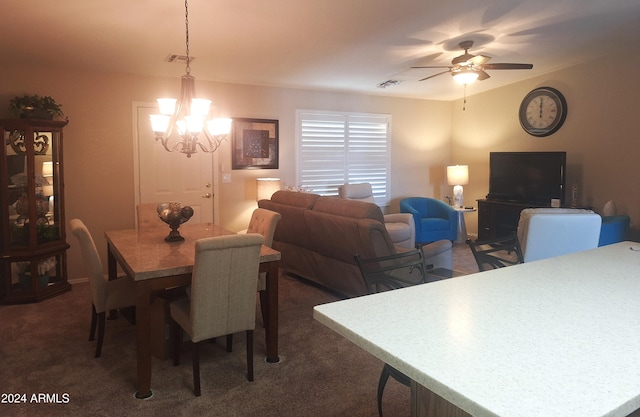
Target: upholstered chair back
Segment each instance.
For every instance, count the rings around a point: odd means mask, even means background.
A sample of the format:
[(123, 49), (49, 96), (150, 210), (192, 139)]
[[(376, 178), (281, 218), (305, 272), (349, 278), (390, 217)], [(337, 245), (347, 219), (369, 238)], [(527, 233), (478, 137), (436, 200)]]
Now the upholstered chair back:
[(116, 309), (133, 306), (135, 302), (135, 290), (133, 281), (126, 277), (108, 281), (104, 278), (101, 261), (93, 239), (85, 224), (80, 219), (72, 219), (69, 223), (72, 233), (78, 240), (87, 270), (92, 300), (92, 315), (89, 341), (94, 340), (97, 325), (98, 335), (95, 357), (100, 357), (103, 343), (106, 311)]
[(518, 237), (522, 250), (525, 263), (533, 261), (563, 255), (598, 247), (602, 220), (599, 215), (590, 210), (578, 209), (550, 208), (528, 208), (521, 211), (517, 232)]
[(264, 245), (270, 247), (272, 246), (274, 233), (275, 233), (276, 227), (282, 216), (277, 212), (261, 208), (257, 208), (253, 212), (248, 226), (247, 233), (256, 233), (262, 235), (264, 240)]
[(433, 242), (444, 239), (454, 241), (457, 239), (458, 219), (458, 212), (453, 208), (442, 201), (436, 199), (424, 197), (409, 197), (400, 200), (400, 211), (403, 213), (409, 213), (413, 216), (415, 227), (415, 238), (417, 243), (422, 243)]
[(373, 195), (372, 187), (370, 183), (359, 183), (357, 184), (345, 184), (339, 187), (339, 194), (340, 198), (364, 201), (366, 202), (375, 203)]
[(78, 239), (87, 271), (93, 303), (98, 314), (106, 310), (107, 283), (104, 278), (102, 264), (93, 239), (89, 231), (83, 222), (79, 219), (72, 219), (69, 224), (73, 235)]
[[(173, 317), (189, 335), (194, 343), (255, 328), (256, 289), (259, 269), (260, 253), (264, 238), (257, 234), (238, 234), (201, 239), (196, 242), (195, 262), (192, 277), (190, 306), (188, 319), (182, 314)], [(172, 303), (172, 316), (176, 312)]]
[(137, 224), (139, 228), (153, 227), (158, 226), (163, 227), (167, 227), (160, 219), (157, 210), (157, 206), (161, 203), (142, 203), (137, 205), (136, 209), (137, 217)]

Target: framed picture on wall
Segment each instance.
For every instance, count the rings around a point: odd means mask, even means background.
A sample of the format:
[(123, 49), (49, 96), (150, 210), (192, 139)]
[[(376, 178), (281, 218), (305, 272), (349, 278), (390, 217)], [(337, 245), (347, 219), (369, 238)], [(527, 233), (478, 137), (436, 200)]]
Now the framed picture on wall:
[(278, 169), (279, 160), (278, 157), (278, 120), (264, 119), (238, 118), (234, 118), (232, 128), (232, 169), (236, 170), (241, 169)]

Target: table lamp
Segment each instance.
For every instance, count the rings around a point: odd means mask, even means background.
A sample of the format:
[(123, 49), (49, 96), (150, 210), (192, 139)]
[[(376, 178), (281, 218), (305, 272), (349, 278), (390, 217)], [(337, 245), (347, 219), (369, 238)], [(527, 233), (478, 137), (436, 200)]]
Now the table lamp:
[(257, 196), (256, 200), (259, 201), (263, 199), (270, 199), (273, 194), (277, 191), (281, 189), (281, 180), (278, 178), (257, 178)]
[(53, 161), (44, 161), (42, 167), (42, 176), (47, 180), (47, 184), (42, 186), (42, 193), (46, 200), (48, 200), (49, 206), (49, 212), (52, 213), (53, 211), (54, 205), (53, 170)]
[(448, 185), (453, 185), (454, 201), (454, 207), (459, 208), (463, 208), (463, 189), (462, 185), (468, 184), (468, 165), (456, 165), (454, 166), (447, 166), (447, 175)]

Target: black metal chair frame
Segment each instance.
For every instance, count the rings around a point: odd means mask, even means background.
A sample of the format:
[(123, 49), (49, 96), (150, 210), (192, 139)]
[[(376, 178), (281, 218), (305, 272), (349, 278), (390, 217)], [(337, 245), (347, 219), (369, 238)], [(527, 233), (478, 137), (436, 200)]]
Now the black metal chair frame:
[[(470, 248), (480, 271), (500, 268), (517, 264), (524, 262), (521, 247), (516, 234), (489, 240), (479, 241), (473, 241), (469, 239), (466, 242)], [(500, 257), (499, 252), (505, 253), (511, 257)], [(487, 264), (490, 268), (486, 268)]]
[[(425, 264), (424, 258), (421, 250), (417, 249), (388, 256), (366, 259), (362, 259), (357, 253), (354, 257), (359, 267), (368, 290), (370, 294), (406, 287), (419, 284), (426, 282), (426, 273), (428, 268)], [(400, 371), (385, 363), (379, 379), (377, 395), (377, 401), (379, 416), (383, 417), (382, 408), (382, 400), (384, 389), (389, 378), (391, 376), (400, 383), (408, 387), (411, 387), (411, 379)], [(410, 279), (402, 274), (394, 274), (394, 272), (403, 271), (415, 275), (410, 278), (417, 278), (416, 270), (420, 272), (418, 280)]]
[[(358, 265), (368, 290), (370, 294), (386, 290), (396, 289), (423, 283), (427, 269), (422, 252), (419, 248), (392, 255), (367, 259), (362, 259), (357, 253), (354, 257)], [(394, 271), (404, 270), (409, 273), (413, 273), (414, 269), (418, 269), (420, 273), (420, 280), (414, 280), (415, 276), (411, 277), (401, 275), (393, 274)]]

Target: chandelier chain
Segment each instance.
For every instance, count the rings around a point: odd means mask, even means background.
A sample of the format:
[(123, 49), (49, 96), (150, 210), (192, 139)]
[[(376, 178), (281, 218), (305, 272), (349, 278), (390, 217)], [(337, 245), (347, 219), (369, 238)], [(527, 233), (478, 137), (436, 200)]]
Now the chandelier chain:
[(190, 75), (190, 59), (189, 38), (189, 29), (188, 8), (188, 0), (185, 0), (185, 24), (186, 38), (185, 36), (186, 42), (185, 40), (186, 46), (186, 73)]

